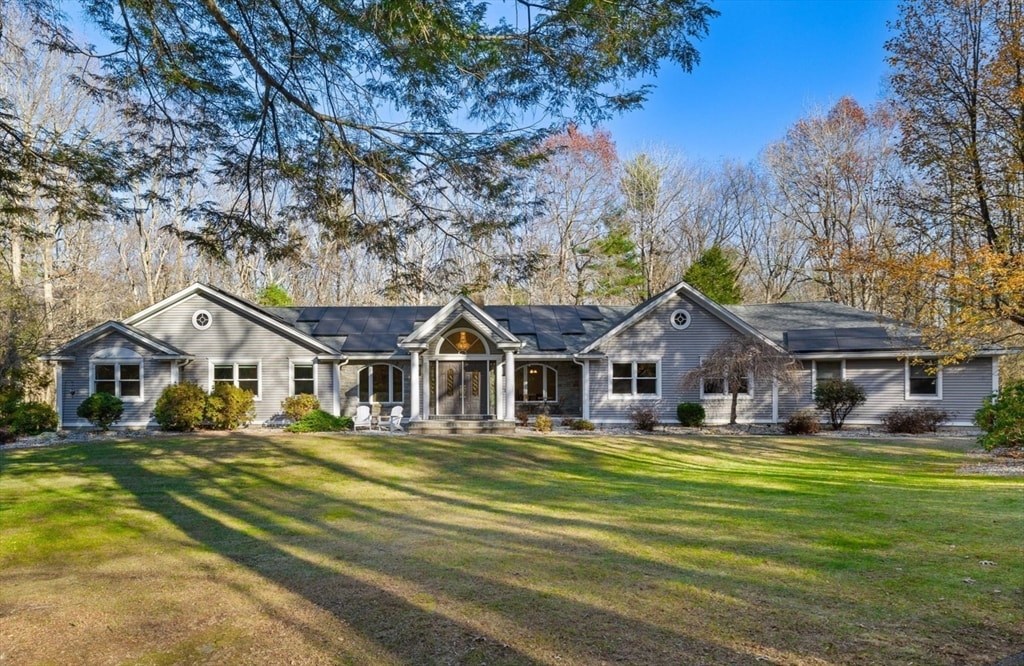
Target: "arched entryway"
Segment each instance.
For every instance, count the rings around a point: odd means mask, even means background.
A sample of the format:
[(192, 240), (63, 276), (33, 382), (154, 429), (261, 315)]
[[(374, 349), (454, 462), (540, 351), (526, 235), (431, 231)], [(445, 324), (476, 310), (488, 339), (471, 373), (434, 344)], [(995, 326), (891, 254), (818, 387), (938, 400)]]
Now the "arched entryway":
[(471, 329), (459, 329), (450, 331), (438, 341), (432, 355), (431, 398), (434, 414), (440, 418), (460, 418), (479, 419), (493, 416), (493, 374), (498, 357), (493, 356), (488, 342)]

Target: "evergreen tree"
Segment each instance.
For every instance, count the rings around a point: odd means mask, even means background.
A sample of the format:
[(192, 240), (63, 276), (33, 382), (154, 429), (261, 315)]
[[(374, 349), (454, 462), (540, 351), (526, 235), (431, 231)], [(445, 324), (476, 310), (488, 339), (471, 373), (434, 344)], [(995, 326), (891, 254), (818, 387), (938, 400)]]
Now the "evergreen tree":
[(742, 300), (738, 271), (720, 247), (716, 245), (705, 251), (686, 272), (683, 277), (685, 281), (708, 297), (720, 304), (739, 304)]

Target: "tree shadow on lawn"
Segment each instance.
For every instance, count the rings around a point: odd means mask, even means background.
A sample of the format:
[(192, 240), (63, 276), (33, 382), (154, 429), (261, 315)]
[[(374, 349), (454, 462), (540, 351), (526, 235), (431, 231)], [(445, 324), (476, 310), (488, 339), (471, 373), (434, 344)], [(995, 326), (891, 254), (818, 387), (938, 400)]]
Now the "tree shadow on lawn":
[[(442, 539), (478, 539), (481, 549), (502, 539), (520, 541), (514, 547), (561, 556), (565, 544), (553, 538), (513, 537), (499, 530), (468, 528), (408, 513), (377, 508), (375, 501), (360, 502), (306, 487), (295, 487), (274, 475), (275, 465), (316, 465), (354, 483), (379, 483), (339, 464), (296, 452), (267, 439), (238, 437), (243, 446), (259, 447), (272, 458), (252, 467), (241, 462), (228, 441), (215, 442), (207, 451), (197, 444), (176, 460), (173, 449), (153, 465), (135, 447), (125, 447), (123, 457), (108, 457), (86, 463), (132, 494), (140, 507), (163, 517), (199, 544), (324, 609), (401, 662), (415, 664), (438, 663), (514, 664), (627, 662), (634, 663), (765, 663), (753, 656), (584, 601), (506, 581), (420, 556), (393, 540)], [(307, 627), (310, 641), (337, 651), (328, 638)], [(321, 509), (346, 513), (344, 521), (324, 520)], [(383, 490), (415, 493), (393, 485)], [(424, 591), (434, 599), (425, 604), (420, 597)]]

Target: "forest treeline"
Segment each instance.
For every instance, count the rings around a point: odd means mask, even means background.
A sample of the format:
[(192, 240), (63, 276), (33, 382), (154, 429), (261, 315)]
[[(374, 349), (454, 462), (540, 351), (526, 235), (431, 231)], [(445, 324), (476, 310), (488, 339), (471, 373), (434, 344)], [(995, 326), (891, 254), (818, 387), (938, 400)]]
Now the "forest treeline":
[[(887, 99), (866, 101), (843, 98), (808, 112), (750, 163), (695, 161), (659, 146), (623, 156), (609, 133), (564, 122), (546, 133), (518, 133), (506, 145), (475, 146), (461, 161), (445, 159), (467, 144), (402, 144), (402, 163), (379, 131), (355, 153), (335, 150), (344, 131), (330, 135), (317, 110), (306, 108), (286, 75), (274, 80), (255, 54), (238, 46), (255, 73), (256, 108), (231, 107), (251, 125), (227, 137), (206, 106), (210, 97), (243, 93), (147, 55), (168, 71), (154, 84), (130, 57), (116, 67), (79, 47), (33, 3), (3, 3), (0, 50), (0, 256), (3, 368), (8, 379), (40, 352), (106, 320), (122, 318), (198, 280), (268, 304), (432, 304), (464, 292), (491, 303), (638, 303), (681, 279), (702, 260), (736, 273), (730, 297), (750, 303), (827, 299), (913, 322), (953, 361), (970, 355), (978, 344), (1021, 344), (1024, 314), (1024, 15), (1021, 0), (924, 0), (903, 3), (889, 43), (891, 78)], [(115, 46), (139, 49), (128, 16), (118, 27), (116, 15), (104, 26)], [(388, 88), (381, 99), (431, 109), (430, 100)], [(295, 117), (279, 115), (269, 98), (291, 99)], [(315, 141), (281, 147), (290, 123), (298, 137)], [(172, 12), (180, 2), (153, 2)], [(311, 116), (321, 124), (295, 128)], [(433, 68), (420, 60), (402, 66)]]

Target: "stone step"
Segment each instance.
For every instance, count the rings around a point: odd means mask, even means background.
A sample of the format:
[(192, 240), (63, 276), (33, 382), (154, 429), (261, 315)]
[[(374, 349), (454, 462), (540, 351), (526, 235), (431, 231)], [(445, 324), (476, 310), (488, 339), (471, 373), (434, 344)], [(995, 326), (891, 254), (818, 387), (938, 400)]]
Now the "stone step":
[(459, 420), (431, 419), (409, 422), (404, 426), (409, 433), (416, 434), (515, 434), (515, 422), (495, 420)]

